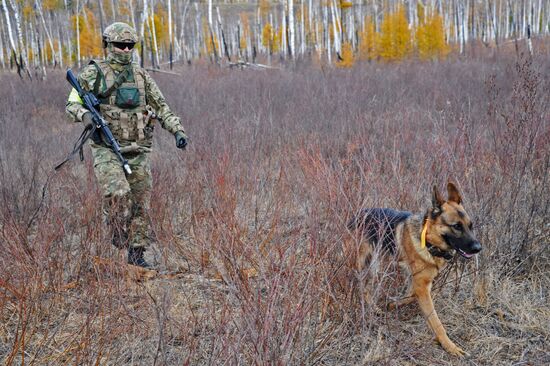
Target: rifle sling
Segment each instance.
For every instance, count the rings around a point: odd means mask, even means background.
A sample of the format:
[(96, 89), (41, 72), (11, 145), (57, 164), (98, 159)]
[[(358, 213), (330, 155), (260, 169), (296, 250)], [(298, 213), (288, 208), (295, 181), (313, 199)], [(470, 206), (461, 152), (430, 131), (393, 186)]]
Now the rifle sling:
[(65, 160), (54, 167), (54, 170), (57, 170), (63, 166), (67, 162), (72, 159), (74, 155), (78, 152), (81, 161), (85, 160), (84, 159), (83, 151), (83, 147), (85, 143), (96, 131), (96, 125), (93, 123), (87, 125), (75, 143), (73, 147), (73, 151), (69, 154)]
[(132, 64), (129, 65), (123, 70), (118, 74), (113, 84), (103, 92), (99, 92), (99, 87), (102, 80), (105, 80), (105, 76), (101, 68), (95, 60), (90, 61), (96, 68), (98, 72), (98, 77), (96, 77), (94, 85), (94, 89), (93, 93), (97, 97), (101, 99), (106, 99), (121, 85), (126, 81), (132, 69)]

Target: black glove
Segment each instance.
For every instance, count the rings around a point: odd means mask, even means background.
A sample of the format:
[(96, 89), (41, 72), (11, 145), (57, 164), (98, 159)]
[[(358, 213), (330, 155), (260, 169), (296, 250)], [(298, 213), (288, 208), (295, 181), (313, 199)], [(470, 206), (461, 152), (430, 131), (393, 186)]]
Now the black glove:
[(83, 115), (82, 116), (82, 122), (87, 126), (92, 124), (93, 122), (92, 114), (91, 112), (87, 112)]
[(188, 143), (187, 141), (188, 139), (187, 135), (182, 131), (177, 131), (175, 134), (176, 144), (177, 148), (181, 149), (185, 149)]

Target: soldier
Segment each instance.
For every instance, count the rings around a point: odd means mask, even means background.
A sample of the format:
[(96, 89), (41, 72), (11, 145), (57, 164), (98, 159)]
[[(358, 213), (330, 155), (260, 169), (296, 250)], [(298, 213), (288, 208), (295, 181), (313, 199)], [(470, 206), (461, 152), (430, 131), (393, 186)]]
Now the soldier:
[[(146, 268), (151, 268), (144, 258), (144, 253), (150, 243), (150, 231), (148, 215), (152, 185), (150, 162), (150, 156), (155, 119), (151, 117), (156, 115), (161, 126), (175, 136), (177, 148), (184, 149), (188, 139), (178, 117), (171, 111), (158, 87), (147, 71), (132, 61), (133, 48), (138, 41), (138, 36), (134, 29), (125, 23), (117, 22), (107, 27), (103, 34), (103, 46), (107, 51), (107, 60), (93, 60), (81, 70), (78, 80), (84, 90), (93, 92), (100, 101), (100, 112), (107, 122), (114, 136), (120, 144), (123, 156), (128, 160), (132, 173), (126, 175), (115, 153), (99, 138), (94, 138), (91, 144), (94, 172), (104, 197), (102, 206), (105, 217), (112, 234), (112, 244), (119, 248), (128, 248), (128, 263)], [(66, 112), (77, 122), (92, 123), (91, 113), (83, 107), (82, 101), (74, 88), (67, 101)]]

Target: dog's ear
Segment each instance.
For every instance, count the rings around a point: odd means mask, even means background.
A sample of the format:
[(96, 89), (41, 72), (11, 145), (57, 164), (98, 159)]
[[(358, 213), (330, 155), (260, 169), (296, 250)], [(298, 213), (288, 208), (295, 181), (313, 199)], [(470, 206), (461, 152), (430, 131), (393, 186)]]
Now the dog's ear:
[(436, 185), (433, 186), (432, 204), (432, 208), (435, 209), (439, 210), (442, 208), (441, 207), (445, 201), (441, 196), (438, 189)]
[(461, 196), (458, 190), (454, 184), (450, 182), (449, 181), (447, 186), (448, 194), (448, 200), (454, 202), (458, 204), (461, 204), (462, 200)]

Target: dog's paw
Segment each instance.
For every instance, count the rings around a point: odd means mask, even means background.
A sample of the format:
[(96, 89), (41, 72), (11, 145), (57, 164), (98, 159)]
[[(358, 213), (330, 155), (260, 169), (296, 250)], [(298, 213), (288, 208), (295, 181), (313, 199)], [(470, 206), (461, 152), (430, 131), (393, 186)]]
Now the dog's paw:
[(452, 341), (449, 341), (449, 343), (443, 343), (441, 344), (444, 349), (449, 353), (456, 356), (461, 357), (462, 357), (465, 355), (467, 355), (467, 353), (459, 347), (455, 345)]

